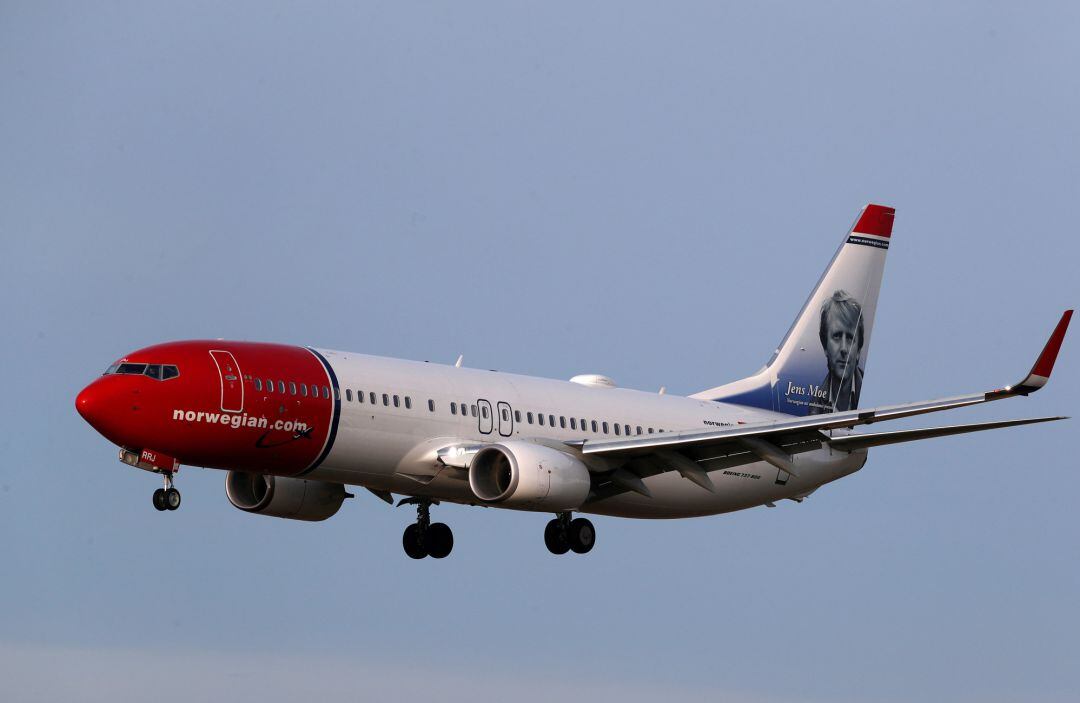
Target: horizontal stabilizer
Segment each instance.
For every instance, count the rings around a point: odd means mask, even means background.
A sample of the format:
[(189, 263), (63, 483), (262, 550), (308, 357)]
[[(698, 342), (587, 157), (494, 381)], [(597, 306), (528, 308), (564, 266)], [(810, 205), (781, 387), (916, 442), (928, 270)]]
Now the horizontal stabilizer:
[(1069, 418), (1058, 416), (978, 423), (937, 427), (931, 428), (851, 435), (833, 438), (827, 441), (832, 448), (847, 451), (859, 450), (879, 446), (995, 429), (1068, 419)]

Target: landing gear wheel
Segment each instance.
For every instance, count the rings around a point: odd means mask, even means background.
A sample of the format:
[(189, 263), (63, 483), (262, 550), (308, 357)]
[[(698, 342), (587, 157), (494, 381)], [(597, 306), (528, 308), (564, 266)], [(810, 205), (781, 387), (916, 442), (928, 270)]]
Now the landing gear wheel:
[(443, 523), (433, 523), (428, 528), (424, 534), (423, 541), (429, 556), (437, 559), (441, 559), (449, 555), (453, 547), (453, 534), (449, 526)]
[(166, 492), (164, 488), (159, 488), (154, 491), (152, 499), (154, 507), (159, 511), (164, 511), (168, 508), (165, 502), (165, 494)]
[(571, 549), (578, 554), (584, 554), (589, 552), (593, 547), (595, 543), (595, 529), (590, 521), (584, 518), (576, 518), (570, 522), (567, 536), (567, 540)]
[(164, 504), (167, 509), (171, 511), (175, 510), (180, 507), (181, 501), (181, 496), (178, 490), (170, 487), (164, 491)]
[(559, 519), (556, 518), (549, 521), (545, 529), (544, 536), (545, 543), (548, 549), (552, 554), (559, 555), (565, 554), (571, 548)]
[(405, 529), (403, 536), (403, 546), (406, 553), (410, 558), (419, 559), (429, 556), (438, 559), (446, 558), (452, 550), (454, 541), (451, 529), (445, 523), (430, 523), (430, 506), (439, 502), (427, 497), (406, 497), (398, 502), (398, 506), (412, 504), (417, 506), (417, 521)]
[(424, 541), (419, 524), (411, 524), (405, 530), (403, 534), (403, 547), (406, 554), (413, 559), (422, 559), (429, 555)]

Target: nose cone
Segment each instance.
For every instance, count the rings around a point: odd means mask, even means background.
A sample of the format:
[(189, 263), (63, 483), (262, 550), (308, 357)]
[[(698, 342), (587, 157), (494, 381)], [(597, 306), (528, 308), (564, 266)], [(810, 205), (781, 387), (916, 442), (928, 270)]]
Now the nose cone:
[(125, 439), (120, 436), (125, 427), (130, 427), (129, 417), (130, 412), (125, 413), (125, 408), (130, 409), (131, 403), (126, 401), (123, 379), (105, 375), (91, 383), (78, 394), (75, 401), (76, 410), (94, 429), (114, 443), (123, 444)]
[(102, 390), (97, 380), (82, 390), (75, 399), (75, 406), (77, 411), (91, 426), (98, 428), (102, 423), (104, 406)]

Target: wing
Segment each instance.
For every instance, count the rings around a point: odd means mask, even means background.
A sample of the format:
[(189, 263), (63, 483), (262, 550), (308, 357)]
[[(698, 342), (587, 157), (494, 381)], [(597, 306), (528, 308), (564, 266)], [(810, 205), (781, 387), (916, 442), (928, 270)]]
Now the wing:
[(595, 441), (587, 440), (573, 444), (585, 455), (615, 460), (618, 466), (613, 475), (614, 490), (598, 492), (597, 499), (629, 489), (648, 495), (639, 478), (674, 470), (708, 490), (713, 490), (707, 471), (763, 460), (793, 475), (798, 475), (791, 461), (792, 454), (815, 449), (827, 444), (848, 450), (1064, 418), (1041, 418), (866, 435), (830, 436), (829, 431), (985, 403), (1034, 392), (1046, 385), (1054, 365), (1073, 311), (1068, 309), (1062, 316), (1031, 370), (1019, 383), (994, 390), (962, 396), (769, 422), (745, 424), (730, 429), (657, 434), (619, 440)]

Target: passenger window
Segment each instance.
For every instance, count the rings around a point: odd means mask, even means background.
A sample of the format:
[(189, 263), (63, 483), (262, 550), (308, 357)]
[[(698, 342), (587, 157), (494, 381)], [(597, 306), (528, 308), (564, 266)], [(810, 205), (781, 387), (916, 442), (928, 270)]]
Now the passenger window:
[(642, 427), (640, 426), (636, 426), (636, 434), (638, 435), (642, 435)]
[(322, 396), (325, 400), (330, 398), (330, 394), (329, 389), (327, 386), (323, 386), (322, 389)]
[(277, 382), (278, 388), (278, 392), (282, 393), (283, 395), (285, 392), (285, 383), (282, 379)]
[(290, 382), (289, 384), (289, 388), (290, 394), (294, 396), (297, 394), (297, 390), (296, 383), (294, 382)]
[(514, 413), (515, 421), (519, 423), (520, 423), (522, 419), (521, 412), (520, 410), (515, 410)]
[(369, 394), (369, 398), (370, 404), (374, 404), (373, 405), (377, 403), (376, 393), (374, 392), (370, 392)]
[(318, 398), (319, 394), (318, 386), (315, 384), (311, 384), (310, 388), (311, 392), (311, 396), (315, 398)]
[(650, 427), (649, 427), (647, 431), (649, 435), (654, 433), (654, 428)]
[(260, 378), (255, 378), (253, 382), (254, 386), (257, 391), (261, 391), (262, 389), (262, 382)]
[(472, 417), (477, 417), (477, 406), (474, 404), (470, 406), (471, 412)]
[(501, 413), (502, 417), (503, 422), (509, 422), (510, 418), (510, 414), (508, 410), (504, 408)]
[(527, 412), (527, 423), (529, 424), (533, 424), (534, 419), (533, 418), (533, 414), (531, 411)]
[(587, 424), (586, 419), (582, 418), (580, 421), (580, 427), (582, 431), (587, 431)]
[(394, 396), (393, 394), (393, 403), (394, 407), (400, 407), (400, 400), (399, 396), (395, 394)]
[(609, 427), (608, 422), (604, 421), (602, 423), (602, 429), (604, 434), (608, 434), (609, 430)]
[(481, 411), (483, 419), (488, 419), (489, 414), (488, 412), (488, 408), (486, 405), (481, 407)]
[(616, 422), (614, 425), (614, 432), (616, 435), (620, 435), (621, 433), (620, 425)]
[(545, 424), (545, 416), (541, 413), (542, 414), (538, 414), (538, 422), (540, 426), (544, 426)]
[(411, 397), (407, 396), (404, 397), (405, 407), (407, 409), (411, 409), (412, 406), (411, 401)]
[(555, 427), (555, 417), (553, 414), (549, 414), (548, 419), (549, 417), (549, 424), (551, 427)]
[(387, 407), (389, 406), (389, 395), (384, 393), (382, 396), (383, 405)]
[(570, 417), (570, 425), (571, 429), (576, 430), (577, 428), (577, 424), (576, 419), (572, 417), (571, 419)]
[(435, 404), (433, 400), (429, 398), (428, 403), (428, 408), (430, 412), (435, 412)]
[(266, 379), (265, 382), (266, 391), (269, 392), (273, 392), (274, 388), (274, 384), (272, 380), (270, 379)]
[(301, 383), (300, 386), (301, 395), (304, 397), (308, 397), (308, 388), (306, 384)]
[(162, 380), (167, 380), (178, 376), (179, 374), (178, 367), (174, 365), (166, 365), (162, 367)]
[(631, 429), (629, 425), (624, 425), (624, 427), (625, 435), (629, 436), (631, 433)]
[(356, 394), (357, 402), (362, 404), (363, 402), (364, 404), (365, 393), (361, 390), (357, 390)]
[(598, 425), (597, 421), (593, 420), (592, 422), (591, 420), (591, 429), (593, 433), (597, 433), (598, 431)]
[(560, 427), (564, 429), (565, 429), (567, 425), (565, 416), (560, 416), (559, 419)]
[(352, 390), (350, 389), (346, 389), (346, 398), (347, 402), (352, 402), (353, 399), (352, 394)]
[(340, 389), (336, 387), (333, 390), (333, 396), (335, 401), (340, 401), (341, 397), (340, 396)]
[(451, 402), (450, 405), (450, 410), (452, 415), (456, 415), (457, 413), (457, 406), (456, 402)]

